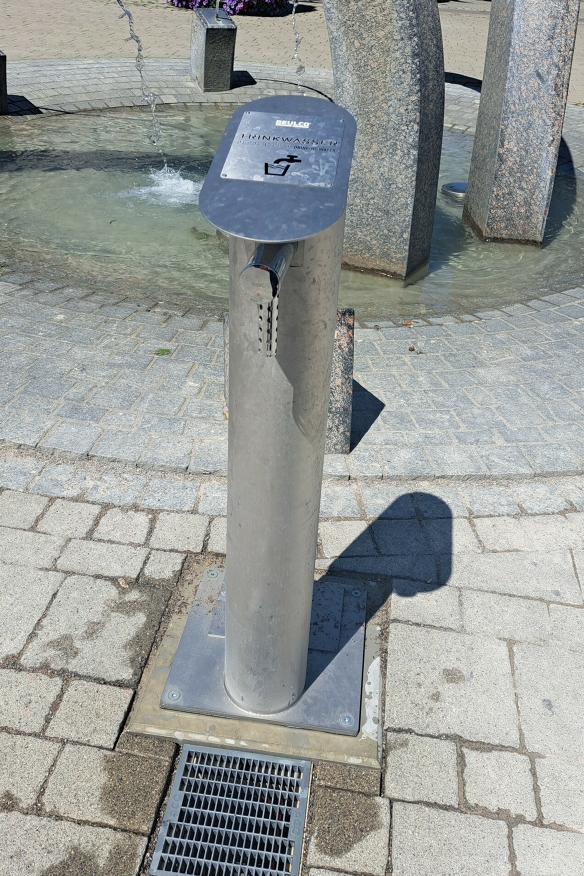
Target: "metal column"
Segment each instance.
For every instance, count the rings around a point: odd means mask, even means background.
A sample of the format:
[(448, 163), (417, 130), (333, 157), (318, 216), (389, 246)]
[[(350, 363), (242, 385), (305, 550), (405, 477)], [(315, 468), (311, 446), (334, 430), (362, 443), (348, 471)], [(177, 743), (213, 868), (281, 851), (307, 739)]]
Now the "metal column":
[(295, 261), (303, 263), (289, 268), (278, 296), (275, 355), (258, 350), (258, 304), (241, 292), (240, 275), (253, 252), (254, 244), (232, 237), (230, 250), (231, 272), (229, 390), (229, 439), (226, 592), (226, 634), (225, 685), (230, 696), (241, 708), (258, 713), (275, 713), (290, 706), (302, 693), (305, 681), (330, 380), (344, 227), (344, 215), (333, 227), (299, 245)]
[(330, 102), (301, 96), (260, 99), (233, 114), (201, 191), (199, 208), (210, 222), (230, 236), (230, 315), (227, 552), (224, 593), (220, 589), (221, 570), (203, 581), (180, 642), (160, 701), (163, 707), (223, 715), (263, 717), (289, 726), (316, 727), (335, 732), (358, 732), (364, 640), (365, 598), (363, 590), (340, 583), (319, 585), (313, 602), (314, 572), (332, 359), (342, 256), (346, 199), (356, 130), (355, 121), (347, 111)]

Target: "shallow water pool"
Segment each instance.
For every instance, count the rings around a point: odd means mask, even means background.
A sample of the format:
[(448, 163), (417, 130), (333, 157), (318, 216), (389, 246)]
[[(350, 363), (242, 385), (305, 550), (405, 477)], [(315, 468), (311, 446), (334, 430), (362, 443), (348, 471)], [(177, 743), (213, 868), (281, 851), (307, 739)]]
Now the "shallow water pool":
[[(158, 110), (168, 168), (148, 139), (150, 120), (148, 112), (137, 109), (96, 113), (0, 120), (0, 255), (39, 267), (73, 285), (88, 285), (129, 295), (187, 302), (213, 312), (224, 311), (228, 293), (228, 259), (226, 246), (198, 210), (198, 193), (229, 116), (229, 111), (193, 108)], [(461, 220), (462, 208), (438, 196), (430, 269), (426, 279), (405, 289), (399, 281), (346, 270), (342, 274), (341, 303), (354, 307), (361, 319), (461, 312), (511, 303), (579, 283), (584, 272), (584, 199), (580, 196), (578, 175), (557, 177), (544, 248), (479, 242)], [(472, 147), (471, 137), (445, 132), (440, 181), (466, 180)]]

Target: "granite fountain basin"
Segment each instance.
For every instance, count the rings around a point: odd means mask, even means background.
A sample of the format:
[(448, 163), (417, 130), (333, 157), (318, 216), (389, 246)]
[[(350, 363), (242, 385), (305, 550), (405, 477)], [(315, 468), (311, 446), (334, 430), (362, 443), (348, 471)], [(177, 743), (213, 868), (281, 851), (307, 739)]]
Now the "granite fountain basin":
[[(159, 300), (185, 302), (208, 312), (224, 312), (228, 295), (228, 247), (198, 210), (198, 194), (231, 110), (193, 107), (165, 108), (159, 110), (168, 167), (148, 138), (150, 115), (141, 109), (0, 120), (0, 256), (46, 272), (73, 285), (80, 284), (132, 296), (159, 296)], [(359, 318), (410, 317), (466, 312), (512, 304), (580, 283), (584, 272), (584, 198), (580, 191), (579, 170), (557, 175), (543, 247), (479, 242), (462, 221), (462, 206), (438, 194), (429, 273), (424, 279), (409, 287), (391, 278), (344, 270), (341, 285), (341, 305), (354, 307)], [(439, 184), (467, 178), (473, 141), (471, 136), (445, 131)]]

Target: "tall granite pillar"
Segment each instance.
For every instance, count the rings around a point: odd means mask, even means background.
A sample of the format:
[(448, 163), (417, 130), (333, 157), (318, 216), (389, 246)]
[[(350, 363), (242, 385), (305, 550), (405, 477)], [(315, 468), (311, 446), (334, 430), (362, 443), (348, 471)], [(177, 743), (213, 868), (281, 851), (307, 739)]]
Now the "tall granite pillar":
[(580, 0), (492, 0), (490, 22), (482, 91), (464, 213), (464, 217), (480, 236), (486, 239), (542, 244), (550, 202), (563, 124), (576, 32)]
[(381, 272), (413, 281), (427, 271), (435, 208), (444, 118), (444, 68), (441, 31), (436, 0), (380, 0), (376, 3), (364, 3), (360, 0), (323, 0), (332, 54), (336, 101), (355, 116), (358, 126), (357, 141), (352, 170), (346, 219), (344, 262), (354, 267)]

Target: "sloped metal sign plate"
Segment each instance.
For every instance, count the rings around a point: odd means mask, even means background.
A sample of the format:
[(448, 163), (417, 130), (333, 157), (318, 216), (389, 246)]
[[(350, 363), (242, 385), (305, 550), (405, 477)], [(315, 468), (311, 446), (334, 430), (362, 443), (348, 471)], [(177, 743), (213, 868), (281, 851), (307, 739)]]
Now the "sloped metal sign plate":
[(225, 179), (242, 180), (284, 185), (332, 187), (335, 181), (344, 132), (344, 123), (342, 119), (321, 118), (309, 115), (296, 116), (284, 113), (248, 111), (243, 114), (220, 176)]

